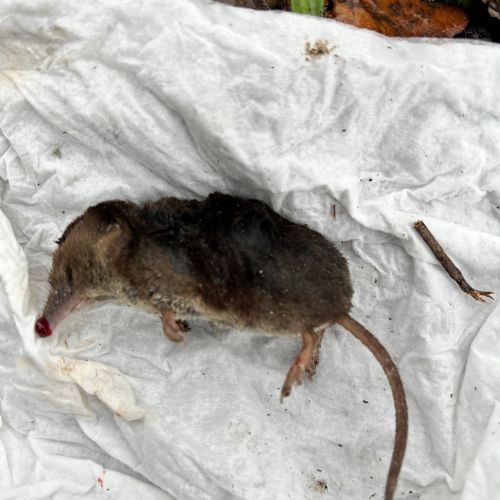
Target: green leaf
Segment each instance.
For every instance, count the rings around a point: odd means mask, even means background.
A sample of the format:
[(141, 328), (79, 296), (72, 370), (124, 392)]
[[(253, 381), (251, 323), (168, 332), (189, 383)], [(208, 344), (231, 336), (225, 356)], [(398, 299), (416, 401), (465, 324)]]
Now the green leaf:
[(291, 10), (294, 12), (319, 16), (323, 15), (324, 4), (324, 0), (291, 0)]

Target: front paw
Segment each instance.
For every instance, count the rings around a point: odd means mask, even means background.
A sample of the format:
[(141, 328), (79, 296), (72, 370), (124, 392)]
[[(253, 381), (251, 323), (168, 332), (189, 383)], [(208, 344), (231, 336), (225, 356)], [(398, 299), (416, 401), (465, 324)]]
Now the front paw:
[(179, 325), (179, 321), (176, 320), (172, 311), (168, 309), (162, 312), (162, 320), (163, 330), (166, 337), (175, 342), (184, 342), (183, 331), (181, 325)]

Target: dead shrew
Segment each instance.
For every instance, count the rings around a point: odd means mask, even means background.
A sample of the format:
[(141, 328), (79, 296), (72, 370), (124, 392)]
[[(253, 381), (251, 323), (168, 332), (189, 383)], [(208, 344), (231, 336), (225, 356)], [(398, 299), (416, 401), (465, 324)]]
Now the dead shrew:
[(407, 442), (407, 407), (403, 386), (397, 369), (389, 354), (373, 335), (349, 315), (353, 291), (347, 261), (333, 244), (316, 231), (283, 218), (261, 201), (214, 193), (203, 200), (164, 198), (141, 206), (125, 201), (107, 201), (89, 208), (68, 226), (58, 241), (49, 278), (50, 292), (42, 317), (36, 322), (35, 329), (39, 336), (47, 337), (67, 314), (86, 303), (107, 300), (136, 306), (161, 317), (164, 333), (171, 341), (180, 342), (187, 327), (186, 321), (195, 316), (241, 329), (249, 329), (269, 335), (283, 336), (302, 335), (302, 348), (290, 368), (281, 390), (282, 399), (289, 395), (293, 386), (300, 385), (305, 374), (311, 379), (319, 360), (319, 350), (324, 330), (337, 322), (348, 330), (369, 349), (381, 365), (391, 386), (395, 406), (396, 433), (393, 453), (385, 489), (386, 500), (393, 497)]

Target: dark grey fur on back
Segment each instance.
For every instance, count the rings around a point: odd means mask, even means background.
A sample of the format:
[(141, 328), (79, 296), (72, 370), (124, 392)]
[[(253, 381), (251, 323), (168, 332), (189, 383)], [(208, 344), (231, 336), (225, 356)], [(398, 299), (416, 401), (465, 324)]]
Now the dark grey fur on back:
[[(170, 253), (177, 262), (200, 283), (204, 301), (215, 309), (235, 308), (240, 316), (254, 324), (253, 315), (274, 315), (279, 322), (286, 317), (297, 326), (316, 327), (319, 317), (327, 323), (350, 310), (352, 290), (346, 261), (334, 245), (321, 235), (305, 226), (294, 223), (280, 216), (265, 204), (257, 200), (244, 199), (213, 192), (205, 201), (181, 200), (168, 198), (144, 205), (138, 213), (145, 234)], [(290, 314), (291, 308), (295, 308), (298, 314)]]

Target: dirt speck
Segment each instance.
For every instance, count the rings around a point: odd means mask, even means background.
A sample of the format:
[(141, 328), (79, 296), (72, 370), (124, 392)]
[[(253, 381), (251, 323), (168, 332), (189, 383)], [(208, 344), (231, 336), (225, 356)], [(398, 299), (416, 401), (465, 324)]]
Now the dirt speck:
[(328, 487), (326, 481), (322, 479), (313, 479), (311, 486), (312, 490), (323, 494), (327, 491)]
[(62, 154), (60, 149), (61, 148), (57, 147), (52, 151), (52, 156), (56, 157), (56, 158), (60, 159), (62, 158)]
[(306, 60), (315, 59), (328, 55), (335, 47), (329, 47), (328, 41), (324, 40), (317, 40), (312, 46), (309, 41), (305, 43), (305, 50)]

